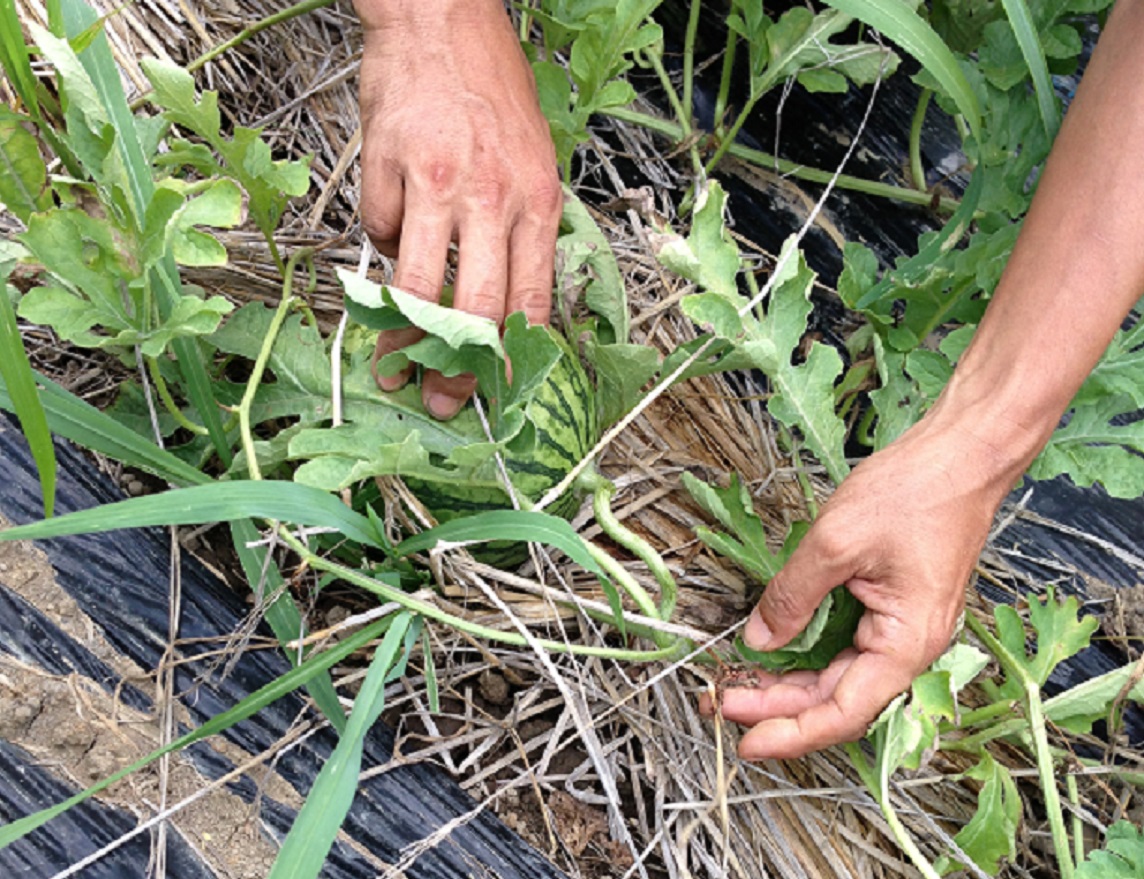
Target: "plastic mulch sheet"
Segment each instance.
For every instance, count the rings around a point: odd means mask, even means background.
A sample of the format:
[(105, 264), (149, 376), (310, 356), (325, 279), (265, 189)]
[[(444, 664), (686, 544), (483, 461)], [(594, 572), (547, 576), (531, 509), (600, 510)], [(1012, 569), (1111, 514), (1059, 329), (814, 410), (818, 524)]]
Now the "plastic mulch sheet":
[[(145, 671), (160, 667), (168, 635), (169, 540), (164, 530), (140, 529), (39, 542), (55, 571), (57, 583), (118, 657)], [(353, 844), (337, 844), (322, 875), (331, 879), (357, 879), (379, 875), (378, 862), (397, 863), (407, 846), (425, 839), (444, 823), (469, 815), (478, 807), (444, 772), (427, 765), (398, 765), (363, 782), (343, 831)], [(150, 710), (152, 692), (125, 681), (99, 656), (52, 620), (54, 608), (38, 609), (23, 599), (5, 569), (0, 568), (0, 690), (10, 703), (0, 720), (0, 731), (34, 728), (36, 718), (20, 716), (20, 700), (5, 692), (4, 656), (37, 671), (45, 681), (69, 681), (73, 693), (89, 688), (116, 695), (124, 709)], [(563, 875), (490, 813), (482, 809), (413, 861), (405, 875), (413, 877), (554, 877)], [(0, 876), (47, 879), (138, 824), (136, 816), (117, 806), (90, 799), (0, 853)], [(290, 669), (281, 650), (247, 651), (225, 677), (204, 659), (179, 665), (174, 680), (182, 711), (191, 725), (199, 725)], [(242, 625), (248, 611), (241, 598), (189, 555), (183, 552), (181, 641), (217, 646)], [(184, 755), (204, 779), (219, 779), (245, 758), (273, 748), (306, 711), (303, 698), (293, 693), (222, 735), (225, 747), (199, 743)], [(0, 822), (6, 823), (59, 802), (80, 788), (60, 775), (50, 763), (4, 741), (17, 736), (0, 734)], [(38, 480), (19, 428), (0, 415), (0, 514), (15, 524), (42, 517)], [(61, 514), (123, 498), (118, 488), (75, 450), (61, 443), (58, 449), (61, 470), (57, 509)], [(273, 769), (296, 794), (305, 795), (337, 740), (327, 727), (275, 759)], [(226, 787), (249, 806), (249, 822), (280, 840), (291, 825), (296, 809), (244, 776)], [(146, 832), (80, 873), (86, 879), (121, 879), (145, 875), (151, 841)], [(176, 831), (169, 832), (167, 875), (171, 879), (207, 879), (214, 876), (207, 859)], [(393, 733), (380, 723), (365, 742), (364, 768), (384, 767), (392, 756)], [(190, 657), (201, 647), (182, 652)]]

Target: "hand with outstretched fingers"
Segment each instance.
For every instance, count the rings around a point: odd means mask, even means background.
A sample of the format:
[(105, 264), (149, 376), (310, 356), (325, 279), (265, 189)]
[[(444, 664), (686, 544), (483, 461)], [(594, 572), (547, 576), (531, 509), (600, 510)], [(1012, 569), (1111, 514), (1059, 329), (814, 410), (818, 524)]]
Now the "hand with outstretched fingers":
[(840, 486), (785, 567), (772, 580), (743, 634), (749, 647), (780, 648), (803, 628), (829, 589), (843, 583), (866, 607), (852, 646), (823, 671), (759, 676), (758, 688), (727, 691), (721, 700), (724, 717), (753, 727), (742, 740), (739, 753), (746, 758), (792, 757), (861, 736), (885, 705), (931, 663), (947, 645), (964, 602), (963, 592), (1000, 502), (1051, 437), (1060, 418), (1144, 289), (1144, 176), (1140, 153), (1123, 145), (1144, 142), (1144, 3), (1116, 3), (1046, 164), (1014, 250), (974, 337), (933, 410), (900, 438), (859, 465)]
[[(825, 670), (782, 673), (759, 672), (756, 687), (729, 689), (722, 694), (721, 711), (724, 718), (754, 727), (743, 736), (738, 752), (746, 759), (791, 758), (841, 742), (859, 739), (884, 707), (947, 648), (964, 605), (964, 590), (986, 539), (996, 510), (1016, 476), (995, 448), (959, 428), (944, 428), (936, 411), (896, 441), (860, 464), (838, 488), (785, 566), (767, 586), (743, 633), (746, 644), (755, 649), (781, 648), (804, 628), (817, 606), (832, 588), (843, 583), (866, 607), (852, 647), (840, 653)], [(700, 709), (708, 714), (714, 709), (709, 698), (702, 699)]]
[[(355, 0), (365, 33), (360, 96), (363, 130), (361, 211), (366, 231), (381, 253), (398, 258), (393, 285), (428, 301), (440, 300), (450, 244), (456, 242), (459, 251), (453, 307), (501, 323), (508, 312), (523, 311), (531, 324), (547, 323), (550, 314), (555, 247), (563, 199), (547, 122), (540, 110), (531, 70), (500, 0)], [(423, 400), (430, 413), (443, 420), (457, 414), (476, 387), (470, 374), (449, 377), (430, 371), (423, 377)], [(420, 330), (385, 331), (378, 340), (376, 359), (418, 341)], [(395, 376), (377, 376), (380, 388), (389, 391), (402, 387), (413, 373), (411, 366)]]

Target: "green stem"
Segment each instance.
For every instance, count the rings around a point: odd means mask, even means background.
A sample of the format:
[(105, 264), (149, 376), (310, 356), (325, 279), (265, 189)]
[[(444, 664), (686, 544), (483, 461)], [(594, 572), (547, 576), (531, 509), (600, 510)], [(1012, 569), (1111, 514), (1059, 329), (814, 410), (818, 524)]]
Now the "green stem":
[(872, 767), (858, 744), (852, 742), (844, 745), (847, 753), (859, 776), (878, 804), (898, 845), (906, 854), (926, 879), (941, 879), (940, 875), (930, 862), (926, 859), (901, 821), (889, 800), (888, 793), (884, 790), (875, 767)]
[[(809, 167), (731, 142), (728, 151), (731, 155), (785, 175), (821, 184), (829, 183), (834, 176), (831, 172)], [(934, 207), (935, 201), (932, 196), (907, 187), (902, 187), (843, 174), (838, 177), (835, 185), (839, 188), (926, 207)], [(677, 142), (682, 139), (682, 130), (678, 125), (668, 120), (625, 108), (609, 108), (599, 112), (604, 115), (644, 127)], [(960, 203), (955, 199), (942, 197), (936, 201), (937, 209), (942, 212), (954, 212)]]
[(1020, 682), (1023, 687), (1028, 726), (1033, 742), (1036, 763), (1060, 874), (1063, 879), (1072, 879), (1074, 867), (1070, 852), (1070, 845), (1054, 771), (1053, 756), (1048, 739), (1039, 683), (1031, 677), (1023, 666), (1009, 653), (1008, 649), (971, 614), (966, 614), (966, 623), (973, 632), (996, 657), (1009, 677)]
[[(452, 615), (432, 604), (369, 576), (363, 572), (330, 561), (314, 553), (284, 527), (279, 529), (279, 537), (311, 568), (332, 574), (344, 581), (360, 587), (387, 601), (394, 601), (406, 608), (457, 630), (479, 638), (516, 646), (528, 646), (528, 641), (522, 634), (489, 628)], [(566, 642), (541, 639), (532, 640), (550, 652), (599, 657), (622, 661), (655, 661), (672, 659), (686, 649), (687, 641), (674, 639), (670, 645), (652, 650), (635, 650), (574, 644)]]
[(920, 148), (921, 134), (927, 109), (933, 94), (931, 89), (925, 88), (920, 93), (912, 121), (909, 138), (909, 146), (910, 166), (914, 187), (921, 192), (928, 192), (926, 183)]
[(877, 411), (873, 405), (871, 405), (863, 412), (855, 431), (855, 437), (859, 443), (868, 448), (874, 448), (875, 442), (872, 430), (874, 421), (877, 415)]
[(688, 130), (692, 130), (694, 125), (693, 112), (694, 62), (695, 45), (702, 4), (701, 0), (692, 0), (685, 36), (683, 55), (683, 91), (682, 102), (684, 114), (679, 118)]
[[(262, 31), (281, 23), (327, 6), (333, 5), (334, 0), (304, 0), (296, 4), (259, 20), (245, 28), (233, 37), (213, 47), (187, 64), (185, 68), (187, 72), (194, 72)], [(132, 111), (138, 110), (149, 98), (150, 92), (145, 92), (133, 101), (131, 105)]]
[(1071, 814), (1073, 832), (1074, 856), (1076, 863), (1083, 863), (1085, 857), (1083, 833), (1083, 825), (1079, 812), (1079, 793), (1076, 778), (1072, 772), (1067, 772), (1066, 777), (1066, 788), (1070, 803), (1073, 808)]
[(309, 258), (313, 252), (312, 248), (305, 247), (299, 249), (292, 254), (286, 268), (281, 300), (265, 336), (238, 409), (239, 425), (243, 449), (247, 459), (248, 476), (254, 481), (262, 478), (255, 451), (250, 415), (253, 402), (273, 349), (276, 338), (295, 300), (293, 293), (293, 281), (298, 261), (303, 258)]
[(736, 118), (731, 127), (721, 139), (715, 152), (708, 161), (704, 169), (706, 175), (710, 176), (723, 157), (730, 151), (739, 132), (753, 110), (762, 93), (753, 92)]
[[(625, 570), (624, 574), (631, 583), (620, 580), (646, 616), (670, 620), (677, 601), (678, 587), (665, 561), (651, 545), (620, 522), (613, 513), (610, 502), (616, 485), (600, 476), (593, 495), (593, 508), (596, 519), (604, 533), (642, 560), (652, 573), (660, 588), (660, 606), (658, 611), (652, 598)], [(608, 556), (600, 550), (601, 555)]]
[(818, 518), (818, 507), (814, 489), (803, 467), (798, 444), (793, 435), (787, 428), (780, 426), (780, 439), (789, 451), (797, 479), (801, 488), (807, 505), (808, 517), (812, 522)]
[(161, 373), (157, 360), (152, 357), (144, 357), (147, 369), (157, 393), (165, 408), (180, 426), (196, 435), (203, 436), (209, 435), (207, 428), (190, 421), (175, 402)]
[(732, 78), (738, 40), (738, 35), (729, 27), (722, 65), (720, 84), (714, 109), (713, 124), (715, 137), (721, 141), (725, 136), (725, 126), (724, 121)]
[[(690, 120), (691, 115), (689, 111), (688, 96), (682, 103), (663, 65), (660, 52), (653, 50), (644, 53), (645, 57), (654, 69), (676, 116), (679, 121), (680, 143), (689, 143), (688, 150), (696, 175), (702, 172), (703, 166), (696, 143), (690, 143), (692, 139), (692, 130)], [(685, 79), (685, 88), (690, 85), (690, 79)]]
[(951, 728), (965, 729), (971, 726), (996, 719), (1000, 717), (1011, 717), (1013, 709), (1013, 703), (1008, 700), (1003, 700), (978, 709), (962, 713), (956, 726)]

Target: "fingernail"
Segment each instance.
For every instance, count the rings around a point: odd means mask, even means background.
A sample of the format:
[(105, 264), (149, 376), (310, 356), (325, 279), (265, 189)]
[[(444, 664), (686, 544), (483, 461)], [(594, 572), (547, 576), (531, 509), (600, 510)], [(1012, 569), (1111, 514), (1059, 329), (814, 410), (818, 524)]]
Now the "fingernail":
[(391, 376), (378, 376), (377, 381), (381, 390), (388, 392), (399, 390), (407, 382), (407, 374), (401, 373)]
[(463, 405), (465, 401), (440, 393), (434, 393), (429, 395), (424, 404), (432, 416), (441, 420), (447, 420), (455, 416)]
[(772, 633), (762, 617), (757, 606), (752, 612), (748, 620), (743, 633), (744, 642), (751, 650), (765, 650), (772, 638)]

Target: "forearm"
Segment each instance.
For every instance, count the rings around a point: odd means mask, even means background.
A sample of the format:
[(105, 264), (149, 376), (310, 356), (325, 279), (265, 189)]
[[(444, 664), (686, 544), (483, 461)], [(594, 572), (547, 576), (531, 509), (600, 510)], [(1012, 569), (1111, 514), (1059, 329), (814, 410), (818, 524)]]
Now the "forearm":
[(1125, 316), (1144, 291), (1144, 52), (1144, 0), (1119, 0), (1055, 144), (1013, 254), (977, 332), (934, 413), (936, 418), (956, 419), (997, 446), (1009, 478), (1017, 478), (1049, 438), (1066, 406), (1100, 357)]

